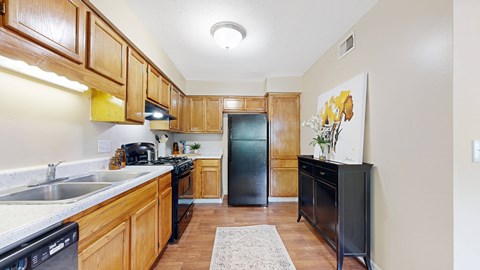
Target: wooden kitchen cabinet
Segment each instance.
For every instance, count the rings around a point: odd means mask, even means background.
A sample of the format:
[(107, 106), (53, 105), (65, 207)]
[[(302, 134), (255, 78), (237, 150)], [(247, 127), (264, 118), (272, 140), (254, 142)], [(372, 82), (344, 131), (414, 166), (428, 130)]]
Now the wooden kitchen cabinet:
[(180, 94), (178, 90), (174, 87), (171, 87), (170, 92), (170, 105), (169, 114), (177, 118), (177, 120), (169, 120), (170, 130), (175, 131), (179, 131), (180, 126), (179, 123), (180, 123), (179, 112), (181, 107), (180, 100)]
[(153, 67), (149, 65), (148, 72), (147, 99), (167, 109), (170, 107), (170, 83), (162, 76), (160, 72)]
[(79, 270), (89, 270), (93, 269), (100, 270), (125, 270), (129, 269), (129, 225), (128, 221), (124, 221), (101, 237), (78, 254), (78, 266)]
[(212, 199), (213, 198), (222, 198), (221, 181), (221, 165), (220, 159), (197, 159), (195, 163), (195, 172), (196, 170), (195, 181), (196, 185), (195, 187), (196, 191), (195, 194), (196, 198)]
[(38, 44), (79, 64), (84, 63), (85, 59), (85, 25), (86, 12), (84, 4), (79, 0), (60, 1), (38, 0), (9, 0), (4, 2), (6, 6), (5, 14), (3, 17), (3, 25), (13, 31), (32, 40)]
[(192, 133), (222, 133), (223, 131), (222, 125), (223, 121), (223, 100), (221, 97), (189, 96), (189, 103), (190, 107), (189, 112), (189, 131)]
[(266, 112), (267, 109), (266, 106), (267, 101), (265, 97), (226, 97), (223, 101), (223, 111), (230, 113), (257, 113)]
[(269, 195), (273, 197), (293, 197), (297, 196), (298, 177), (296, 160), (300, 150), (300, 95), (297, 93), (268, 93), (269, 140), (269, 156), (270, 160), (269, 191)]
[(156, 197), (131, 215), (131, 269), (137, 269), (141, 270), (145, 269), (149, 269), (154, 262), (158, 253), (158, 202)]
[(159, 182), (157, 177), (146, 183), (90, 208), (64, 221), (65, 222), (77, 222), (79, 226), (79, 269), (148, 269), (152, 265), (159, 253), (159, 209), (158, 205), (159, 191)]
[(159, 194), (158, 198), (159, 206), (159, 250), (161, 251), (167, 244), (171, 236), (172, 232), (172, 199), (171, 174), (169, 173), (159, 177)]
[(145, 100), (145, 96), (147, 84), (147, 78), (146, 74), (147, 62), (136, 52), (132, 49), (128, 47), (128, 65), (127, 82), (126, 105), (126, 120), (142, 123), (144, 122)]
[(112, 28), (101, 19), (91, 12), (87, 12), (88, 16), (87, 41), (87, 68), (121, 85), (126, 85), (127, 54), (127, 42), (119, 36)]
[(188, 109), (188, 101), (187, 97), (183, 94), (181, 92), (180, 96), (180, 100), (179, 117), (180, 118), (179, 122), (180, 128), (179, 128), (181, 132), (188, 132)]

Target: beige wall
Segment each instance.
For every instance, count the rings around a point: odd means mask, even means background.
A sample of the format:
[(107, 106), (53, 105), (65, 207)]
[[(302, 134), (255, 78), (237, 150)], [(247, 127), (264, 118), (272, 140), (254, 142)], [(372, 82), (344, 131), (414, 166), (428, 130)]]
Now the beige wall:
[[(364, 161), (374, 164), (372, 182), (373, 261), (384, 270), (426, 269), (449, 270), (453, 268), (453, 185), (452, 78), (452, 0), (432, 0), (412, 1), (382, 0), (354, 26), (357, 47), (343, 59), (337, 60), (336, 44), (304, 75), (301, 118), (306, 119), (315, 112), (318, 95), (362, 72), (369, 72), (365, 136)], [(302, 153), (313, 153), (308, 143), (312, 135), (306, 128), (302, 128)]]
[(302, 90), (302, 77), (299, 77), (289, 76), (287, 77), (268, 77), (266, 81), (266, 90), (269, 92), (301, 92)]
[(480, 234), (478, 230), (480, 222), (479, 210), (480, 206), (480, 163), (472, 163), (472, 140), (480, 140), (480, 115), (477, 110), (479, 108), (480, 92), (479, 88), (480, 82), (480, 77), (478, 45), (480, 41), (480, 33), (478, 29), (480, 22), (480, 2), (476, 0), (454, 0), (454, 83), (453, 90), (454, 160), (454, 247), (455, 269), (478, 269), (478, 261)]
[(261, 96), (265, 95), (265, 82), (227, 81), (208, 81), (188, 80), (186, 84), (187, 84), (187, 95), (234, 95), (257, 96)]
[(186, 83), (185, 79), (167, 55), (155, 40), (150, 32), (146, 28), (137, 16), (133, 12), (128, 5), (125, 0), (90, 0), (95, 6), (141, 50), (173, 81), (183, 90), (185, 91), (186, 87)]
[(61, 160), (72, 161), (90, 158), (110, 156), (111, 153), (97, 154), (97, 140), (111, 140), (113, 151), (125, 143), (140, 141), (154, 142), (154, 134), (150, 132), (147, 125), (140, 126), (120, 125), (115, 125), (107, 123), (96, 123), (90, 121), (90, 102), (88, 93), (80, 93), (60, 88), (0, 69), (0, 125), (1, 129), (0, 136), (0, 170), (18, 168), (39, 165), (44, 165)]

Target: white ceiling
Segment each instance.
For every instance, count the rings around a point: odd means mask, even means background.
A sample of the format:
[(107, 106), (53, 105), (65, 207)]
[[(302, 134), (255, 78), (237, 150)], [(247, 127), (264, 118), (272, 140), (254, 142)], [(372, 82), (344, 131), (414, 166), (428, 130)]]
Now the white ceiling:
[[(236, 80), (247, 81), (264, 81), (266, 77), (287, 76), (301, 76), (333, 45), (375, 4), (378, 0), (126, 0), (132, 9), (136, 13), (187, 80), (226, 81)], [(220, 21), (232, 21), (240, 24), (247, 30), (247, 36), (243, 42), (234, 49), (227, 51), (218, 47), (210, 34), (211, 26)]]

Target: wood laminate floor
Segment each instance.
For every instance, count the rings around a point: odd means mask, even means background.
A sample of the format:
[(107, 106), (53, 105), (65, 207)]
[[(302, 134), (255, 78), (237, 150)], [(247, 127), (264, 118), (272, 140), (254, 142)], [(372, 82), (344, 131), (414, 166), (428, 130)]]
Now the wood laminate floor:
[[(169, 245), (153, 269), (158, 270), (162, 269), (181, 270), (191, 269), (196, 270), (209, 269), (215, 235), (216, 227), (239, 226), (266, 224), (275, 225), (293, 262), (298, 270), (305, 269), (312, 269), (325, 270), (336, 269), (336, 263), (335, 254), (325, 242), (314, 234), (313, 230), (303, 219), (297, 224), (297, 203), (272, 203), (267, 207), (229, 207), (224, 200), (224, 204), (195, 204), (194, 214), (192, 219), (181, 239), (177, 244)], [(345, 258), (343, 270), (364, 270), (364, 266), (352, 258)]]

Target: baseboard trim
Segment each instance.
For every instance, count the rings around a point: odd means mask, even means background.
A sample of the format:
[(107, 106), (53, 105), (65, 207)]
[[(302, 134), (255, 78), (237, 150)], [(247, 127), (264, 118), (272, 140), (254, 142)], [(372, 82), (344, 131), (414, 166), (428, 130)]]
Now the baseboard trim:
[(217, 203), (221, 204), (223, 203), (223, 199), (219, 198), (221, 199), (194, 199), (194, 203), (202, 204), (205, 203)]
[(298, 202), (298, 197), (268, 197), (268, 202)]

